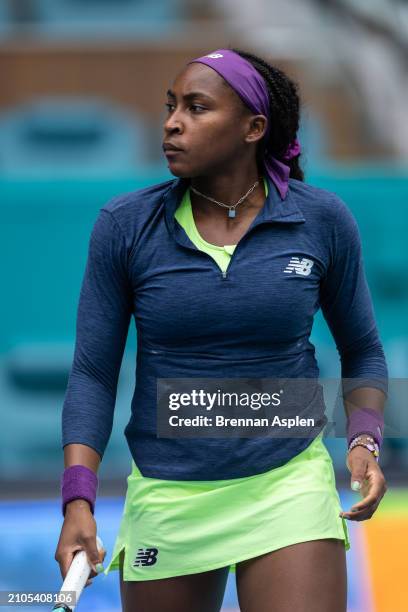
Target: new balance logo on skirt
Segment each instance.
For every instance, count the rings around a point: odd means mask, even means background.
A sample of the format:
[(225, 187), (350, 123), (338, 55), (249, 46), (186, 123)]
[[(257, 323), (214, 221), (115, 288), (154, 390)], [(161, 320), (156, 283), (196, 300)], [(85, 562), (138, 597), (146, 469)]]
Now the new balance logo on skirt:
[(157, 561), (158, 548), (139, 548), (137, 555), (133, 563), (133, 566), (147, 566), (154, 565)]
[(311, 272), (312, 267), (314, 262), (312, 260), (305, 258), (300, 259), (299, 257), (291, 257), (290, 261), (284, 270), (284, 273), (290, 274), (294, 272), (299, 275), (308, 276)]

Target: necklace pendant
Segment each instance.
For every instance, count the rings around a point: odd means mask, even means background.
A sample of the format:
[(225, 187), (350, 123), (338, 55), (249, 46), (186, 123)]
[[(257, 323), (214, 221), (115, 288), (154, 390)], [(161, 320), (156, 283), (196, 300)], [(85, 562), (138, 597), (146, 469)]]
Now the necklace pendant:
[(231, 208), (229, 208), (228, 212), (228, 216), (229, 218), (233, 218), (236, 216), (236, 212), (235, 209)]

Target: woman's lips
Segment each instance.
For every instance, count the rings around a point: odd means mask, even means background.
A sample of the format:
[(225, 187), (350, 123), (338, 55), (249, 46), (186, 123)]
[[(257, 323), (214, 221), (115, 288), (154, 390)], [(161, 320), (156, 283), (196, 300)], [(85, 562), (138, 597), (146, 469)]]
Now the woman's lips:
[(182, 150), (168, 149), (164, 151), (166, 157), (172, 157), (181, 153), (183, 153), (183, 151)]

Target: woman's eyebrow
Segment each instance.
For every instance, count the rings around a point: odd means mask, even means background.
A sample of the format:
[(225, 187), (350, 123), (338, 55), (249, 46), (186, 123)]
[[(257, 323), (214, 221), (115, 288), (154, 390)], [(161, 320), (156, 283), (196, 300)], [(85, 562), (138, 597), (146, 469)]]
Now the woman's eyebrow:
[[(207, 99), (212, 102), (214, 101), (212, 97), (202, 92), (196, 91), (198, 92), (191, 92), (183, 96), (184, 101), (185, 100), (191, 100), (195, 98), (203, 98)], [(170, 89), (168, 90), (167, 91), (167, 96), (171, 98), (176, 99), (176, 96), (174, 92)]]

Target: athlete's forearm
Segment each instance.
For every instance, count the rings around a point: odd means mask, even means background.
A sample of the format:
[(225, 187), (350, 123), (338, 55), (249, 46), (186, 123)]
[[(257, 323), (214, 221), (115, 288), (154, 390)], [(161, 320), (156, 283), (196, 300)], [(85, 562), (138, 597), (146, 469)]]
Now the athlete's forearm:
[(370, 408), (377, 411), (382, 415), (384, 414), (384, 410), (386, 398), (385, 393), (379, 389), (372, 387), (360, 387), (347, 393), (344, 399), (344, 405), (347, 416), (350, 416), (352, 412), (358, 408)]
[(67, 444), (64, 448), (64, 464), (65, 468), (71, 467), (73, 465), (82, 465), (92, 470), (97, 473), (101, 459), (99, 454), (92, 448), (87, 445), (71, 443), (73, 444)]

